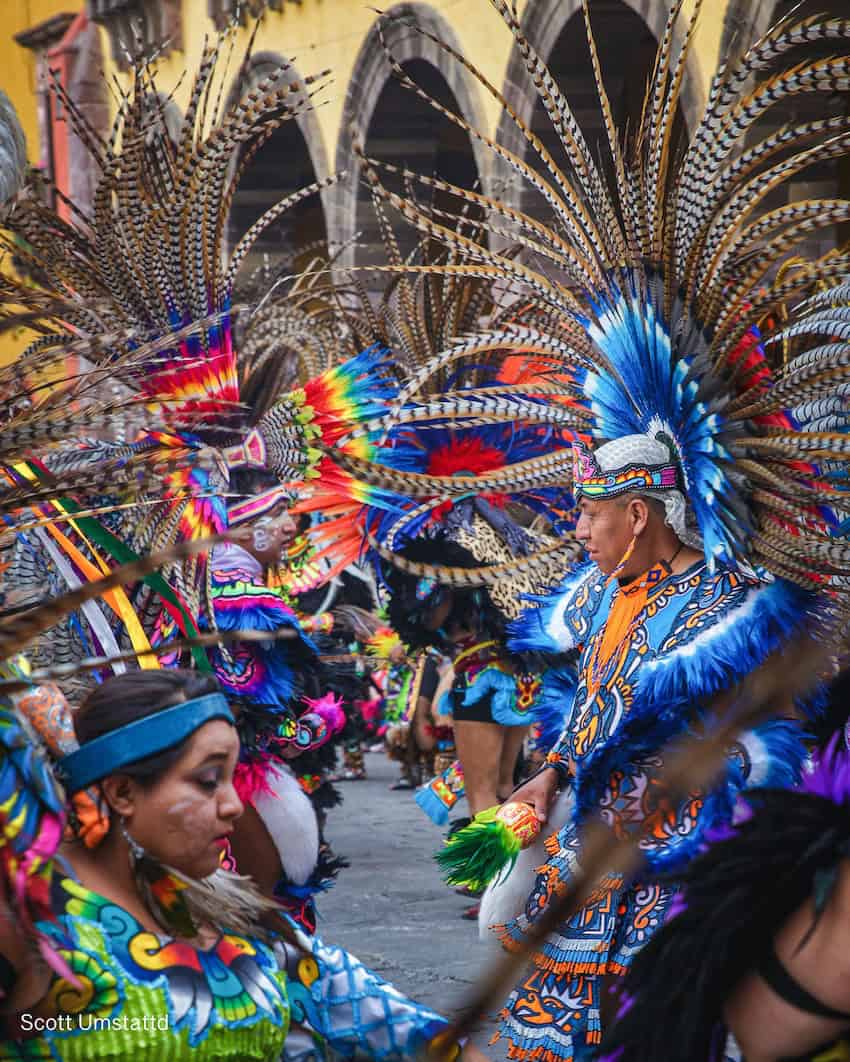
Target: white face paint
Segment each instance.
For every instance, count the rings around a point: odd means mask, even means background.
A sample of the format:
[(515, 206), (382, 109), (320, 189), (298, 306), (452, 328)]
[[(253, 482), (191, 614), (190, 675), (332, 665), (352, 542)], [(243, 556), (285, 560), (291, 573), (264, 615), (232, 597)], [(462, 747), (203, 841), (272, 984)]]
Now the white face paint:
[(271, 539), (268, 532), (265, 527), (257, 527), (253, 528), (252, 535), (252, 540), (254, 549), (259, 552), (264, 552), (269, 548)]
[(137, 787), (134, 796), (134, 808), (128, 827), (130, 834), (152, 857), (194, 878), (206, 877), (217, 869), (224, 840), (232, 831), (236, 820), (243, 810), (233, 785), (233, 774), (238, 757), (239, 743), (235, 729), (225, 721), (215, 720), (204, 725), (192, 736), (179, 760), (150, 788)]

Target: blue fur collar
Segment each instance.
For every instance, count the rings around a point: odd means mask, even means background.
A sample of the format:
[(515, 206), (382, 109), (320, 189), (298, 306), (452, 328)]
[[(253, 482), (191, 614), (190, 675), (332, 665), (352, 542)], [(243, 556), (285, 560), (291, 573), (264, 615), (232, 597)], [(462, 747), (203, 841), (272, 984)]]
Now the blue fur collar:
[(720, 617), (713, 625), (694, 630), (692, 635), (642, 665), (638, 672), (636, 698), (639, 703), (668, 705), (685, 702), (695, 703), (728, 689), (756, 668), (789, 637), (792, 631), (813, 622), (815, 597), (785, 580), (776, 580), (770, 584), (752, 582), (743, 601)]
[[(570, 571), (556, 589), (545, 595), (523, 595), (530, 605), (508, 628), (509, 639), (508, 646), (511, 652), (534, 652), (548, 654), (564, 653), (576, 648), (582, 640), (582, 616), (593, 614), (598, 606), (605, 590), (603, 577), (595, 563), (587, 561)], [(579, 610), (575, 607), (576, 598), (587, 585), (589, 596), (587, 605)]]

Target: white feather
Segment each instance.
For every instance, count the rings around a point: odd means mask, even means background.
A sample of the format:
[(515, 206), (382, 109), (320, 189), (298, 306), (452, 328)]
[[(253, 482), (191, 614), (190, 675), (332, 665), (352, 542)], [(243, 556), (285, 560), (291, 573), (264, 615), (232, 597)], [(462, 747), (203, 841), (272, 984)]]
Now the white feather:
[(275, 795), (260, 793), (254, 798), (254, 804), (277, 848), (283, 868), (290, 880), (296, 885), (304, 885), (309, 879), (317, 864), (319, 849), (319, 832), (317, 819), (312, 804), (299, 785), (289, 768), (280, 765), (270, 766), (267, 779), (269, 786)]

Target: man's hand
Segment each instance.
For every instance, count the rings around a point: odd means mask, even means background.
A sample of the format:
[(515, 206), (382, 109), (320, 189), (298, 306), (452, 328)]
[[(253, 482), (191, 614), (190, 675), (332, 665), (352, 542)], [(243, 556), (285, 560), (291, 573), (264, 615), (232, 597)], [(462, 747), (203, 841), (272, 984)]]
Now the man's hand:
[(546, 822), (558, 788), (559, 775), (554, 769), (549, 768), (541, 771), (513, 793), (509, 799), (513, 802), (525, 802), (533, 806), (538, 818), (542, 823)]

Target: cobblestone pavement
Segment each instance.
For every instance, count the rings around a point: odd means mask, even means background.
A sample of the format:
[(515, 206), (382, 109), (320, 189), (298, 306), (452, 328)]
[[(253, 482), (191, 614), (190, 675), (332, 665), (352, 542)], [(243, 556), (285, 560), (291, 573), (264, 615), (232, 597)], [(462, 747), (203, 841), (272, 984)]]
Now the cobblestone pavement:
[[(443, 884), (433, 854), (441, 843), (442, 833), (418, 808), (410, 791), (389, 791), (389, 785), (398, 777), (398, 768), (381, 753), (366, 755), (368, 780), (338, 783), (344, 798), (343, 806), (330, 810), (327, 835), (336, 853), (351, 860), (351, 866), (341, 872), (335, 887), (319, 898), (319, 936), (346, 948), (405, 993), (447, 1015), (462, 1004), (466, 991), (486, 965), (500, 954), (496, 945), (479, 941), (477, 923), (463, 920), (460, 915), (472, 903)], [(502, 1055), (495, 1047), (486, 1050), (494, 1059)], [(486, 1045), (486, 1028), (476, 1040)], [(466, 814), (466, 804), (458, 805), (458, 814)]]

